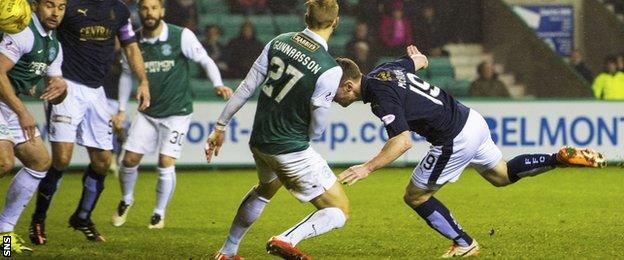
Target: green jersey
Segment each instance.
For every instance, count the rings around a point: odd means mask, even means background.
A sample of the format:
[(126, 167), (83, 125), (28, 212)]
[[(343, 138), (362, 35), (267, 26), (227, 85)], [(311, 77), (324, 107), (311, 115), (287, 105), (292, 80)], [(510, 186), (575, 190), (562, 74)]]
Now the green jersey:
[(183, 52), (183, 46), (182, 37), (184, 28), (169, 24), (164, 24), (161, 34), (155, 42), (150, 42), (142, 39), (139, 44), (143, 55), (146, 73), (149, 83), (149, 88), (151, 100), (150, 105), (143, 113), (149, 116), (157, 118), (162, 118), (171, 116), (188, 115), (193, 112), (192, 99), (189, 77), (189, 70), (190, 62)]
[(321, 75), (329, 69), (338, 66), (334, 59), (319, 40), (315, 40), (303, 31), (283, 34), (273, 39), (269, 46), (267, 55), (268, 63), (265, 80), (261, 86), (262, 90), (259, 97), (250, 141), (250, 145), (265, 153), (277, 155), (305, 150), (309, 147), (309, 134), (311, 118), (311, 99)]
[[(15, 62), (14, 66), (8, 73), (9, 79), (17, 95), (28, 94), (30, 89), (37, 84), (44, 76), (52, 74), (51, 76), (61, 76), (60, 68), (62, 58), (56, 59), (60, 56), (60, 45), (55, 35), (46, 33), (34, 14), (29, 25), (23, 32), (15, 34), (5, 34), (2, 41), (2, 46), (0, 50), (4, 55)], [(55, 68), (48, 68), (55, 62)], [(53, 73), (48, 72), (49, 69), (53, 69)]]

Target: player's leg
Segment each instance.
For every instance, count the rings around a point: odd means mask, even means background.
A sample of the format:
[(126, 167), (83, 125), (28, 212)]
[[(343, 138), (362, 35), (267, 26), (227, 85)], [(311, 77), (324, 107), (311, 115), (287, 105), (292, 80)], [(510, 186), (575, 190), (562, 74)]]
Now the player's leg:
[(129, 210), (132, 206), (134, 202), (134, 189), (138, 176), (138, 168), (143, 155), (143, 154), (126, 150), (123, 157), (119, 171), (119, 180), (121, 189), (122, 197), (114, 213), (113, 213), (111, 222), (114, 227), (119, 227), (125, 224)]
[(112, 224), (119, 227), (125, 223), (128, 213), (134, 202), (134, 190), (138, 177), (138, 168), (141, 160), (144, 154), (152, 154), (158, 148), (158, 133), (157, 122), (141, 113), (137, 113), (129, 130), (129, 135), (127, 141), (124, 145), (125, 152), (122, 161), (120, 169), (120, 177), (119, 179), (122, 193), (122, 197), (112, 217)]
[(311, 213), (298, 223), (279, 235), (271, 238), (267, 244), (267, 250), (272, 254), (286, 258), (309, 259), (307, 255), (295, 247), (302, 240), (320, 235), (343, 226), (347, 220), (348, 208), (348, 200), (341, 186), (337, 183), (337, 179), (323, 158), (310, 147), (304, 151), (274, 156), (274, 160), (279, 166), (277, 174), (289, 191), (298, 199), (303, 202), (311, 202), (317, 207), (316, 211)]
[[(52, 165), (40, 183), (38, 189), (36, 207), (33, 215), (30, 230), (37, 236), (45, 236), (44, 222), (49, 208), (55, 193), (60, 184), (63, 172), (68, 166), (71, 160), (78, 126), (82, 122), (86, 108), (86, 102), (81, 101), (82, 97), (81, 86), (70, 80), (65, 80), (67, 84), (67, 96), (60, 104), (54, 105), (48, 104), (46, 108), (46, 114), (48, 126), (48, 137), (51, 143), (52, 157)], [(32, 242), (36, 244), (40, 239), (31, 237)]]
[[(41, 180), (45, 175), (50, 166), (50, 157), (45, 147), (41, 138), (38, 136), (30, 141), (24, 141), (15, 146), (15, 156), (21, 161), (24, 166), (20, 169), (13, 179), (7, 191), (7, 195), (4, 207), (0, 217), (0, 232), (13, 231), (13, 228), (16, 223), (35, 192)], [(42, 240), (36, 244), (41, 244), (45, 243), (45, 236), (37, 238)]]
[(238, 258), (238, 249), (241, 241), (248, 230), (261, 214), (266, 206), (282, 185), (282, 184), (262, 154), (258, 153), (252, 148), (253, 155), (256, 165), (259, 182), (257, 186), (252, 187), (250, 191), (244, 196), (238, 208), (237, 213), (233, 220), (226, 240), (220, 250), (213, 255), (214, 259), (225, 260)]
[(83, 187), (80, 200), (76, 210), (69, 220), (69, 225), (76, 230), (83, 232), (87, 239), (93, 241), (105, 241), (104, 237), (100, 235), (90, 217), (104, 188), (105, 177), (112, 160), (112, 112), (108, 106), (104, 91), (102, 87), (95, 89), (84, 86), (80, 89), (84, 94), (84, 102), (88, 103), (84, 116), (83, 122), (79, 125), (80, 130), (76, 142), (86, 148), (90, 159), (90, 163), (85, 170), (83, 177)]
[(176, 158), (161, 154), (159, 156), (157, 172), (158, 174), (158, 179), (156, 187), (156, 203), (148, 228), (153, 229), (159, 229), (164, 227), (165, 212), (167, 206), (173, 195), (176, 184), (176, 175), (175, 166)]
[(441, 257), (447, 257), (473, 255), (479, 255), (479, 249), (478, 243), (464, 231), (446, 207), (442, 202), (433, 197), (437, 190), (433, 190), (420, 188), (421, 184), (414, 184), (413, 180), (407, 186), (404, 197), (404, 202), (409, 206), (432, 228), (445, 237), (453, 241), (453, 246)]
[(167, 206), (173, 195), (176, 183), (175, 161), (181, 156), (182, 148), (191, 120), (191, 115), (184, 116), (172, 116), (165, 118), (159, 119), (158, 129), (160, 146), (158, 166), (157, 171), (159, 175), (156, 190), (156, 204), (148, 228), (164, 228), (165, 211)]

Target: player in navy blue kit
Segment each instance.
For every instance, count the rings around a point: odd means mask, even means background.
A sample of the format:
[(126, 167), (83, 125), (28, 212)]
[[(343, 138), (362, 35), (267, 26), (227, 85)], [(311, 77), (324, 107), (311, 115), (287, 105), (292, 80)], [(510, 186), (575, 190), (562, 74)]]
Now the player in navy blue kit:
[(351, 185), (367, 176), (372, 172), (394, 161), (412, 146), (411, 132), (415, 132), (425, 138), (431, 145), (430, 150), (414, 170), (404, 196), (405, 203), (409, 206), (434, 229), (447, 238), (453, 241), (453, 245), (441, 256), (446, 257), (480, 255), (479, 244), (465, 232), (455, 220), (447, 208), (433, 196), (445, 183), (457, 181), (461, 173), (469, 164), (474, 165), (479, 174), (495, 186), (500, 187), (514, 183), (523, 177), (534, 176), (560, 166), (605, 167), (606, 163), (602, 155), (594, 150), (569, 147), (565, 147), (555, 154), (525, 154), (516, 157), (507, 162), (502, 159), (502, 153), (492, 140), (488, 126), (483, 118), (478, 112), (463, 105), (443, 90), (424, 81), (415, 75), (416, 71), (427, 66), (427, 58), (419, 52), (415, 46), (408, 46), (407, 55), (394, 61), (382, 64), (366, 75), (362, 74), (354, 62), (345, 58), (337, 58), (344, 72), (334, 101), (345, 107), (358, 100), (371, 104), (372, 112), (382, 120), (390, 138), (379, 153), (364, 164), (353, 166), (341, 173), (338, 179), (344, 184)]
[(104, 178), (111, 163), (112, 135), (111, 119), (115, 111), (109, 108), (102, 84), (114, 59), (115, 37), (119, 41), (139, 82), (137, 97), (140, 103), (140, 110), (149, 106), (149, 91), (142, 58), (133, 29), (129, 19), (130, 13), (126, 5), (118, 0), (67, 0), (66, 14), (58, 29), (58, 38), (62, 44), (65, 57), (62, 67), (63, 75), (68, 86), (68, 95), (62, 103), (48, 107), (49, 137), (52, 144), (52, 166), (39, 186), (36, 207), (31, 224), (30, 240), (35, 244), (46, 244), (45, 223), (46, 214), (63, 172), (69, 165), (72, 155), (74, 143), (86, 147), (90, 159), (90, 163), (83, 175), (83, 189), (78, 207), (69, 220), (70, 227), (83, 232), (87, 239), (93, 241), (105, 241), (104, 237), (96, 230), (90, 216), (104, 187)]

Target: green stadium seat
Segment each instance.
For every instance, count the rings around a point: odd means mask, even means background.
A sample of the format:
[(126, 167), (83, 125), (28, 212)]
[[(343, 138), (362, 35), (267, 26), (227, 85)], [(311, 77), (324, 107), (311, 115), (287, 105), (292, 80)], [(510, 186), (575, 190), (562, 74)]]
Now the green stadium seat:
[(428, 58), (428, 60), (429, 64), (427, 69), (429, 70), (431, 77), (449, 77), (453, 78), (455, 73), (454, 74), (454, 69), (448, 57), (430, 57), (432, 58)]

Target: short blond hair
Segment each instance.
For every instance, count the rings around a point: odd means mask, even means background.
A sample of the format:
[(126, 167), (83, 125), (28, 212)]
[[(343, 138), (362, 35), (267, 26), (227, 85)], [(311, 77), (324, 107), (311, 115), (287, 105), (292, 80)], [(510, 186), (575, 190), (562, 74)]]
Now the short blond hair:
[(330, 27), (337, 18), (338, 16), (339, 8), (337, 0), (308, 0), (306, 3), (307, 7), (307, 11), (305, 15), (305, 22), (309, 29), (324, 29)]

